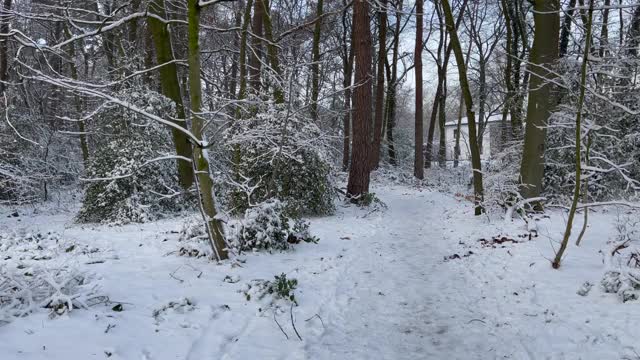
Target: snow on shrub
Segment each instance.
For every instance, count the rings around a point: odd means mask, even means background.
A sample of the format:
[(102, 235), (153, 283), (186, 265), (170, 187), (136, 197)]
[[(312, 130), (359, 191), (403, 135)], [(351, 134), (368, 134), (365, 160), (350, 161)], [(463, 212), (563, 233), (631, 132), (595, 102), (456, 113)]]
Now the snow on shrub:
[(21, 262), (21, 263), (54, 259), (63, 253), (86, 254), (97, 253), (99, 249), (91, 246), (78, 244), (74, 241), (62, 238), (59, 234), (54, 232), (42, 233), (36, 233), (26, 232), (19, 230), (14, 230), (13, 232), (7, 233), (0, 233), (0, 252), (4, 261), (12, 260)]
[(256, 280), (249, 281), (241, 291), (244, 295), (247, 301), (254, 300), (262, 301), (267, 298), (266, 302), (270, 305), (274, 305), (281, 300), (297, 305), (297, 303), (294, 292), (298, 284), (297, 279), (287, 279), (286, 274), (282, 273), (281, 275), (275, 275), (273, 281), (256, 279)]
[(232, 188), (227, 194), (228, 200), (237, 213), (241, 213), (251, 206), (271, 198), (277, 198), (285, 202), (289, 213), (295, 215), (325, 215), (333, 212), (335, 191), (331, 172), (328, 136), (312, 121), (297, 111), (291, 111), (284, 105), (260, 101), (253, 109), (252, 115), (235, 123), (224, 133), (224, 141), (227, 151), (231, 156), (231, 178), (229, 182)]
[(83, 273), (76, 269), (67, 267), (57, 268), (50, 268), (38, 266), (25, 268), (20, 266), (11, 269), (3, 263), (0, 267), (0, 322), (9, 322), (15, 317), (23, 317), (43, 308), (48, 310), (51, 317), (62, 315), (76, 309), (85, 309), (92, 305), (103, 301), (106, 297), (98, 295), (98, 286), (93, 281), (92, 276)]
[(239, 223), (231, 225), (228, 234), (229, 245), (234, 249), (239, 251), (262, 250), (286, 250), (293, 244), (301, 242), (318, 242), (317, 238), (310, 235), (309, 230), (309, 223), (301, 219), (294, 219), (286, 215), (286, 204), (276, 199), (270, 199), (255, 207), (246, 210), (244, 218)]
[(618, 235), (613, 244), (612, 250), (608, 253), (608, 268), (601, 281), (604, 292), (617, 294), (621, 301), (626, 302), (632, 300), (638, 300), (640, 297), (640, 220), (628, 218), (620, 219), (617, 226)]
[(201, 219), (197, 219), (192, 217), (183, 223), (181, 228), (178, 232), (179, 235), (178, 240), (179, 245), (178, 254), (182, 256), (193, 257), (197, 258), (206, 257), (213, 259), (213, 256), (207, 235)]
[[(160, 196), (164, 194), (175, 194), (175, 189), (179, 188), (175, 160), (156, 160), (174, 152), (169, 128), (155, 121), (151, 121), (128, 109), (118, 106), (110, 106), (97, 113), (94, 120), (100, 127), (100, 132), (111, 135), (98, 142), (95, 150), (91, 155), (85, 178), (89, 179), (81, 209), (77, 216), (79, 222), (92, 222), (122, 224), (133, 222), (145, 222), (154, 220), (168, 212), (174, 212), (183, 209), (184, 198), (179, 196)], [(170, 100), (152, 91), (124, 90), (119, 97), (150, 113), (170, 118), (175, 112), (175, 107)]]

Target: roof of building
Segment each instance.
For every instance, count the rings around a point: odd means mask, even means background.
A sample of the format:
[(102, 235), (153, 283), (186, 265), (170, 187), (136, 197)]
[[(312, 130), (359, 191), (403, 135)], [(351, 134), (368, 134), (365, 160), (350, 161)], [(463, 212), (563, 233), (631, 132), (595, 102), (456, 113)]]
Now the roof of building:
[[(494, 114), (490, 116), (486, 119), (486, 122), (490, 123), (494, 122), (498, 122), (502, 121), (502, 115), (503, 114), (499, 113), (498, 114)], [(446, 127), (457, 126), (458, 122), (457, 118), (456, 120), (447, 121), (445, 124)], [(467, 117), (463, 117), (461, 120), (461, 124), (464, 125), (468, 124), (468, 122)], [(511, 118), (507, 115), (507, 122)]]

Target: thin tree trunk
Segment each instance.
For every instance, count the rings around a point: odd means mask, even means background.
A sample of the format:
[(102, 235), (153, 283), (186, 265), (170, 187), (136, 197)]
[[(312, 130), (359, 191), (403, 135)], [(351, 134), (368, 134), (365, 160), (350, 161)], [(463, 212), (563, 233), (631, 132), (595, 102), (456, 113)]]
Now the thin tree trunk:
[[(0, 41), (0, 95), (4, 93), (6, 87), (4, 83), (8, 81), (8, 38), (2, 38)], [(2, 4), (2, 8), (0, 12), (0, 32), (5, 34), (9, 32), (9, 26), (8, 15), (4, 13), (10, 11), (12, 6), (12, 0), (4, 0)]]
[(267, 52), (269, 57), (269, 61), (277, 79), (274, 85), (274, 99), (277, 104), (281, 104), (285, 102), (284, 94), (281, 82), (282, 81), (281, 74), (282, 76), (278, 54), (278, 49), (275, 42), (271, 20), (269, 0), (262, 0), (264, 7), (264, 25), (265, 35), (267, 42)]
[[(229, 98), (235, 98), (236, 94), (238, 82), (238, 76), (240, 57), (239, 55), (234, 54), (232, 58), (231, 75), (231, 79), (229, 93)], [(241, 7), (242, 6), (238, 5), (235, 18), (235, 28), (241, 28), (242, 24), (242, 14)], [(239, 37), (235, 34), (233, 42), (234, 48), (240, 48), (240, 41)]]
[(447, 87), (446, 74), (445, 76), (442, 88), (442, 92), (439, 101), (439, 108), (438, 112), (439, 122), (438, 120), (439, 128), (439, 133), (440, 135), (439, 140), (438, 159), (438, 163), (441, 168), (446, 168), (446, 134), (445, 130), (446, 118), (446, 109), (447, 91)]
[(458, 66), (458, 70), (462, 92), (463, 91), (466, 107), (469, 137), (469, 145), (471, 152), (475, 202), (475, 215), (481, 215), (484, 211), (483, 204), (483, 185), (481, 164), (479, 151), (477, 143), (477, 137), (475, 119), (475, 115), (473, 109), (473, 102), (467, 75), (465, 61), (464, 57), (458, 37), (450, 5), (448, 0), (441, 0), (447, 28), (451, 38), (450, 42), (454, 52)]
[(249, 58), (249, 82), (254, 92), (258, 94), (260, 90), (261, 82), (261, 65), (262, 43), (263, 32), (264, 10), (263, 0), (255, 0), (254, 5), (254, 10), (252, 22), (252, 31), (253, 35), (252, 40), (252, 46)]
[[(89, 163), (89, 150), (88, 146), (84, 120), (80, 119), (77, 122), (79, 135), (80, 145), (85, 171), (88, 167)], [(75, 61), (76, 59), (75, 45), (72, 41), (69, 45), (70, 64), (70, 68), (71, 78), (75, 80), (79, 80), (79, 77)], [(82, 108), (79, 96), (75, 96), (74, 101), (75, 106), (77, 114), (80, 115), (82, 114)], [(67, 24), (64, 24), (65, 35), (69, 38), (71, 37)]]
[(460, 99), (458, 113), (456, 129), (455, 137), (454, 152), (454, 162), (453, 167), (456, 168), (459, 166), (460, 146), (460, 136), (463, 108), (464, 110), (464, 95), (461, 90)]
[(318, 0), (317, 3), (316, 14), (316, 18), (313, 36), (312, 53), (312, 75), (311, 111), (312, 119), (317, 122), (318, 116), (318, 105), (317, 103), (319, 94), (320, 56), (320, 42), (322, 25), (323, 7), (323, 0)]
[(506, 64), (504, 72), (505, 84), (507, 91), (502, 111), (501, 128), (501, 133), (500, 150), (504, 149), (505, 144), (510, 140), (514, 134), (514, 129), (509, 129), (507, 118), (511, 108), (512, 109), (515, 98), (515, 89), (512, 82), (513, 78), (512, 74), (513, 64), (513, 58), (514, 54), (510, 53), (513, 47), (513, 31), (511, 23), (511, 12), (509, 7), (508, 0), (501, 0), (502, 13), (505, 19), (506, 37), (506, 43), (505, 47), (507, 51), (506, 56)]
[[(201, 146), (195, 146), (193, 153), (193, 166), (200, 197), (200, 206), (213, 252), (218, 260), (222, 260), (228, 258), (227, 248), (225, 243), (222, 225), (216, 217), (217, 213), (213, 192), (213, 183), (206, 153)], [(188, 22), (188, 59), (192, 133), (200, 142), (205, 141), (203, 132), (204, 122), (199, 115), (201, 111), (201, 80), (200, 76), (201, 66), (199, 41), (200, 19), (200, 8), (197, 0), (188, 0), (187, 4)]]
[(569, 39), (571, 34), (571, 27), (576, 4), (576, 0), (570, 0), (569, 4), (567, 5), (567, 9), (563, 18), (560, 38), (559, 57), (563, 57), (567, 54), (568, 50)]
[[(534, 17), (535, 29), (533, 46), (531, 50), (529, 71), (531, 75), (529, 86), (529, 94), (525, 135), (524, 148), (520, 172), (520, 194), (525, 199), (539, 197), (542, 190), (542, 182), (544, 174), (544, 161), (547, 127), (552, 108), (556, 101), (552, 92), (553, 87), (549, 80), (554, 74), (548, 70), (557, 61), (559, 53), (558, 47), (559, 37), (559, 0), (537, 0), (534, 6)], [(539, 204), (533, 205), (540, 208)]]
[(571, 233), (578, 202), (580, 196), (581, 180), (581, 155), (582, 133), (581, 125), (582, 113), (585, 95), (585, 91), (587, 75), (587, 70), (588, 58), (590, 54), (590, 48), (592, 36), (592, 28), (593, 6), (594, 0), (590, 0), (589, 7), (588, 16), (586, 24), (586, 41), (581, 70), (581, 83), (576, 116), (575, 145), (575, 164), (576, 166), (574, 191), (572, 204), (568, 215), (566, 227), (561, 245), (551, 266), (555, 269), (559, 268), (561, 263), (562, 257), (567, 247)]
[(380, 23), (378, 33), (378, 39), (379, 45), (377, 69), (377, 80), (375, 102), (375, 115), (373, 141), (371, 154), (372, 156), (371, 163), (372, 169), (378, 168), (380, 160), (380, 154), (384, 113), (385, 71), (384, 67), (387, 54), (386, 43), (387, 21), (387, 0), (380, 0), (379, 19)]
[(424, 175), (423, 132), (423, 90), (422, 57), (423, 27), (423, 0), (416, 0), (416, 28), (415, 51), (415, 84), (416, 88), (415, 109), (415, 125), (414, 172), (414, 176), (419, 179), (423, 179)]
[(370, 129), (372, 117), (371, 101), (372, 69), (372, 57), (371, 52), (372, 44), (369, 13), (369, 3), (365, 0), (356, 0), (353, 4), (353, 32), (355, 59), (355, 81), (356, 87), (353, 94), (353, 128), (352, 156), (347, 189), (347, 195), (356, 202), (369, 191), (370, 171), (369, 153), (370, 145)]
[(396, 114), (398, 72), (399, 50), (400, 35), (401, 29), (402, 5), (402, 0), (399, 0), (396, 6), (396, 20), (394, 34), (393, 52), (392, 59), (390, 79), (388, 86), (387, 107), (387, 125), (386, 129), (388, 152), (389, 160), (390, 164), (395, 166), (397, 164), (394, 137), (394, 133)]
[(603, 58), (608, 51), (609, 41), (608, 25), (610, 8), (608, 8), (611, 4), (611, 0), (604, 0), (604, 8), (602, 16), (602, 23), (599, 42), (598, 55), (599, 58)]
[(349, 170), (350, 154), (351, 130), (351, 125), (352, 111), (351, 107), (352, 95), (352, 89), (351, 91), (353, 73), (354, 59), (353, 36), (348, 36), (348, 28), (347, 21), (348, 9), (346, 5), (346, 0), (344, 1), (345, 8), (342, 14), (343, 36), (342, 40), (343, 52), (343, 77), (344, 99), (343, 132), (343, 156), (342, 163), (343, 171)]
[[(173, 62), (159, 68), (159, 75), (162, 93), (176, 104), (177, 120), (173, 122), (186, 129), (186, 116), (179, 82), (177, 65)], [(156, 56), (158, 64), (165, 64), (175, 60), (172, 47), (171, 36), (166, 24), (151, 15), (147, 19), (149, 30), (151, 31), (156, 51)], [(192, 147), (184, 133), (176, 129), (172, 129), (173, 140), (176, 150), (177, 155), (189, 159), (192, 157)], [(185, 189), (190, 188), (194, 180), (193, 170), (191, 164), (187, 161), (179, 158), (177, 162), (180, 184)], [(150, 13), (166, 19), (166, 13), (164, 0), (155, 0), (149, 6)]]
[[(246, 64), (247, 56), (248, 30), (249, 24), (251, 21), (251, 11), (253, 0), (247, 0), (245, 11), (243, 17), (242, 31), (241, 35), (239, 55), (239, 69), (240, 73), (239, 78), (239, 90), (237, 98), (240, 100), (246, 98), (247, 84), (247, 68)], [(241, 113), (238, 111), (238, 115)]]

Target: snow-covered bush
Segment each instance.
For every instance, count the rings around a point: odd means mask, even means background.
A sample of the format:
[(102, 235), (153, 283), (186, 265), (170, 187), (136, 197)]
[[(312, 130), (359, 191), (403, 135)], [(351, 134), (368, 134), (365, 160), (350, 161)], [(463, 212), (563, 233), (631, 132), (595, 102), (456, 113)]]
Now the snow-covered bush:
[(309, 234), (309, 223), (301, 219), (293, 219), (286, 215), (286, 205), (282, 202), (276, 199), (270, 199), (255, 207), (246, 210), (244, 218), (239, 223), (231, 225), (227, 235), (230, 247), (239, 251), (262, 250), (286, 250), (293, 244), (301, 242), (317, 242), (317, 239)]
[(224, 134), (224, 142), (227, 150), (231, 157), (231, 178), (229, 182), (232, 186), (228, 200), (235, 212), (241, 213), (251, 206), (271, 198), (277, 198), (287, 203), (287, 213), (298, 215), (322, 215), (331, 213), (334, 209), (334, 188), (332, 179), (327, 137), (313, 121), (296, 111), (291, 111), (284, 105), (275, 104), (271, 102), (261, 102), (253, 108), (252, 115), (235, 122)]
[(85, 309), (97, 302), (104, 300), (103, 296), (98, 295), (98, 286), (92, 281), (92, 277), (75, 269), (66, 267), (60, 268), (33, 267), (27, 268), (21, 267), (9, 269), (8, 265), (0, 265), (0, 322), (9, 322), (15, 317), (24, 317), (40, 308), (48, 308), (51, 317), (64, 314), (73, 310), (81, 308)]
[(521, 157), (522, 141), (514, 141), (513, 143), (507, 144), (502, 151), (497, 153), (494, 157), (483, 170), (485, 174), (484, 180), (485, 192), (484, 203), (487, 210), (498, 209), (505, 209), (515, 204), (521, 197), (519, 193), (519, 186), (518, 182)]
[(246, 284), (243, 290), (241, 290), (247, 301), (253, 300), (261, 300), (268, 296), (271, 297), (270, 302), (272, 305), (279, 300), (284, 300), (297, 305), (297, 303), (294, 292), (298, 284), (297, 279), (287, 279), (286, 273), (281, 273), (283, 274), (274, 276), (275, 280), (271, 281), (267, 280), (253, 280)]
[[(98, 123), (102, 132), (111, 135), (98, 143), (86, 171), (86, 176), (89, 180), (82, 207), (77, 216), (78, 222), (97, 222), (121, 224), (132, 222), (144, 222), (153, 220), (165, 213), (182, 209), (184, 201), (183, 196), (161, 196), (174, 193), (179, 188), (175, 160), (154, 160), (174, 152), (168, 127), (147, 119), (128, 109), (118, 106), (106, 107), (96, 115), (94, 121)], [(175, 113), (174, 105), (170, 100), (152, 91), (125, 90), (118, 96), (150, 113), (168, 117)]]
[(608, 269), (602, 279), (601, 284), (605, 292), (617, 294), (620, 299), (624, 302), (632, 300), (638, 300), (640, 297), (640, 219), (628, 217), (618, 221), (618, 236), (613, 242), (611, 250), (607, 253), (608, 259)]
[(214, 258), (212, 252), (206, 231), (201, 219), (196, 219), (194, 216), (186, 220), (182, 225), (181, 229), (178, 232), (178, 241), (179, 245), (178, 250), (178, 255), (198, 258), (205, 257)]

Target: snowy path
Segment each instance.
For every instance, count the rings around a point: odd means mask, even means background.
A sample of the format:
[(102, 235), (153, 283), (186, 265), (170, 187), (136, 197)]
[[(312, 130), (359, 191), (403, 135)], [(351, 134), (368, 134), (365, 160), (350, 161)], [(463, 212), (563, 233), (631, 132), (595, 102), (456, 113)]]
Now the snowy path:
[(357, 243), (344, 265), (344, 277), (339, 282), (335, 301), (326, 308), (328, 318), (327, 333), (317, 343), (308, 345), (309, 359), (369, 359), (373, 356), (380, 359), (405, 359), (432, 358), (428, 355), (438, 353), (437, 348), (453, 345), (441, 340), (449, 327), (447, 319), (439, 319), (448, 313), (441, 306), (453, 300), (446, 294), (438, 294), (438, 289), (444, 286), (439, 267), (447, 250), (441, 248), (444, 235), (440, 217), (444, 209), (440, 206), (430, 209), (436, 202), (441, 203), (445, 196), (435, 193), (427, 195), (411, 193), (393, 199), (387, 203), (389, 210), (377, 220), (374, 233), (354, 238)]
[[(74, 255), (63, 252), (55, 263), (71, 264), (86, 272), (95, 273), (103, 291), (113, 300), (125, 304), (123, 312), (112, 312), (112, 303), (51, 320), (44, 310), (0, 327), (0, 356), (1, 360), (84, 359), (133, 360), (310, 360), (539, 359), (562, 360), (638, 359), (637, 326), (640, 321), (640, 308), (637, 303), (622, 304), (614, 295), (606, 294), (596, 285), (586, 298), (575, 293), (585, 280), (597, 285), (603, 273), (600, 251), (612, 235), (615, 213), (595, 213), (582, 248), (571, 247), (560, 271), (552, 270), (547, 260), (551, 255), (553, 242), (560, 237), (563, 224), (560, 213), (538, 222), (540, 238), (484, 249), (477, 240), (502, 234), (517, 239), (529, 235), (522, 221), (507, 225), (501, 220), (472, 216), (468, 201), (435, 191), (398, 186), (374, 189), (389, 208), (381, 211), (341, 206), (335, 216), (312, 219), (312, 230), (320, 239), (319, 244), (300, 244), (291, 252), (246, 255), (241, 267), (172, 255), (177, 245), (175, 229), (182, 227), (183, 218), (151, 224), (116, 227), (83, 227), (72, 224), (69, 215), (38, 214), (15, 218), (0, 215), (0, 231), (17, 228), (33, 231), (55, 231), (67, 239), (99, 249), (96, 253)], [(300, 306), (275, 313), (261, 301), (247, 301), (240, 292), (252, 279), (271, 279), (282, 272), (299, 281), (296, 296)], [(154, 315), (157, 309), (188, 297), (192, 305)], [(223, 281), (227, 275), (239, 279), (236, 284)], [(13, 268), (21, 262), (14, 257), (7, 268)], [(84, 265), (92, 260), (104, 260), (100, 264)], [(443, 260), (456, 253), (460, 259)], [(303, 339), (296, 338), (293, 323)]]

